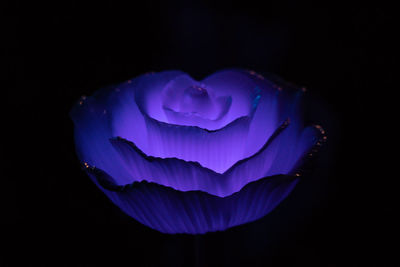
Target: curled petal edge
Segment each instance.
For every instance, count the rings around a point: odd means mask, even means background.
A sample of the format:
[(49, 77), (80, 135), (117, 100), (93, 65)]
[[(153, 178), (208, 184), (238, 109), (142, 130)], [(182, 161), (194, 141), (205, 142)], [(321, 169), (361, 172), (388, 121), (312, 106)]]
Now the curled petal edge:
[[(285, 120), (280, 126), (260, 149), (254, 154), (248, 157), (238, 161), (232, 166), (222, 174), (203, 166), (197, 161), (189, 161), (173, 157), (164, 158), (151, 156), (148, 155), (138, 148), (134, 142), (125, 139), (121, 137), (110, 138), (110, 143), (121, 142), (127, 144), (130, 146), (139, 154), (145, 159), (150, 162), (168, 160), (175, 160), (187, 164), (193, 165), (197, 167), (205, 169), (217, 175), (223, 175), (228, 173), (232, 171), (236, 166), (245, 162), (255, 157), (264, 151), (270, 144), (289, 124), (289, 120)], [(190, 127), (198, 127), (196, 126), (187, 126)], [(202, 129), (208, 131), (210, 130)], [(239, 120), (240, 118), (236, 119)]]
[(160, 232), (172, 234), (178, 233), (195, 234), (202, 234), (208, 232), (221, 231), (231, 227), (254, 221), (264, 216), (274, 209), (280, 202), (288, 196), (298, 182), (298, 177), (280, 175), (267, 177), (250, 183), (243, 187), (240, 191), (225, 197), (220, 197), (196, 190), (183, 192), (169, 187), (146, 181), (136, 182), (130, 185), (120, 186), (116, 185), (108, 174), (96, 168), (87, 167), (86, 171), (98, 187), (123, 211), (141, 223)]
[(181, 191), (158, 183), (143, 181), (138, 181), (125, 185), (117, 185), (112, 177), (100, 169), (84, 164), (84, 168), (95, 184), (123, 211), (141, 223), (160, 232), (172, 234), (178, 233), (201, 234), (208, 232), (219, 231), (256, 220), (266, 215), (287, 197), (300, 179), (299, 165), (303, 165), (320, 150), (319, 149), (326, 140), (326, 134), (322, 127), (315, 124), (314, 128), (320, 132), (320, 138), (304, 157), (299, 160), (295, 167), (289, 175), (275, 175), (266, 177), (247, 183), (238, 191), (226, 196), (221, 197), (199, 190)]
[[(148, 156), (133, 143), (122, 138), (113, 138), (109, 140), (117, 151), (121, 154), (121, 158), (125, 160), (125, 165), (130, 166), (132, 178), (132, 182), (144, 180), (155, 182), (166, 186), (170, 186), (181, 191), (199, 190), (207, 192), (214, 195), (223, 196), (229, 195), (240, 190), (247, 183), (270, 175), (264, 167), (256, 172), (249, 172), (248, 166), (254, 160), (260, 160), (259, 154), (263, 157), (269, 157), (270, 164), (272, 159), (270, 157), (274, 157), (274, 152), (270, 152), (269, 147), (274, 147), (272, 151), (276, 151), (276, 147), (280, 140), (275, 141), (287, 127), (290, 122), (286, 121), (275, 131), (273, 135), (258, 152), (251, 156), (237, 162), (222, 174), (202, 166), (200, 163), (193, 161), (187, 161), (177, 158), (163, 158)], [(241, 180), (235, 179), (238, 175), (243, 176)]]

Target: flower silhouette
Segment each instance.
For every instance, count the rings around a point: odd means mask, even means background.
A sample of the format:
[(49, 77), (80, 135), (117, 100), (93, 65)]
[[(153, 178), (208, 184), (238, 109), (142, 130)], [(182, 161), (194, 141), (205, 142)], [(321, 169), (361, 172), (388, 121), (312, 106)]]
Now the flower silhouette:
[(82, 97), (70, 112), (75, 125), (75, 140), (77, 154), (85, 169), (95, 184), (123, 211), (141, 223), (164, 233), (186, 233), (195, 234), (221, 230), (252, 221), (264, 216), (277, 206), (294, 188), (300, 177), (300, 168), (304, 160), (311, 155), (326, 138), (324, 130), (319, 126), (304, 126), (302, 120), (302, 96), (305, 90), (296, 88), (282, 81), (272, 81), (252, 71), (238, 70), (222, 70), (198, 82), (179, 70), (145, 74), (117, 86), (103, 89), (88, 97)]

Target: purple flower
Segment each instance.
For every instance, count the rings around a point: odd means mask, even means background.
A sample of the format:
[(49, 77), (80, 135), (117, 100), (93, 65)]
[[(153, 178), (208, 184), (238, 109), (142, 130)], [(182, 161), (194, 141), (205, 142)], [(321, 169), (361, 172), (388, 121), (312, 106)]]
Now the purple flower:
[(236, 70), (224, 70), (211, 75), (201, 81), (197, 81), (181, 71), (168, 71), (142, 75), (117, 86), (100, 90), (90, 97), (83, 97), (70, 113), (75, 125), (75, 138), (77, 154), (93, 182), (123, 211), (145, 225), (165, 233), (187, 233), (194, 234), (222, 230), (258, 219), (271, 211), (291, 192), (299, 178), (299, 166), (326, 138), (321, 127), (317, 126), (304, 127), (301, 118), (301, 99), (305, 90), (293, 88), (281, 82), (277, 84), (252, 71)]

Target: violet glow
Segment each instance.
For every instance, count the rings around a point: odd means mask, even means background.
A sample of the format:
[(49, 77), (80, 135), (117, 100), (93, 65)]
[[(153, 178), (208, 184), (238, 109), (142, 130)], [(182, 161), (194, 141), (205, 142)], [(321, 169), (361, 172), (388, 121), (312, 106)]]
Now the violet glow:
[(75, 142), (78, 156), (92, 180), (113, 202), (129, 215), (145, 225), (165, 233), (187, 233), (194, 234), (220, 230), (255, 220), (267, 214), (289, 194), (299, 180), (298, 169), (305, 157), (326, 139), (322, 128), (313, 126), (303, 127), (301, 115), (301, 100), (304, 90), (283, 90), (274, 83), (251, 71), (237, 70), (223, 70), (197, 82), (183, 72), (174, 71), (146, 74), (112, 88), (103, 89), (80, 101), (70, 112), (75, 125)]

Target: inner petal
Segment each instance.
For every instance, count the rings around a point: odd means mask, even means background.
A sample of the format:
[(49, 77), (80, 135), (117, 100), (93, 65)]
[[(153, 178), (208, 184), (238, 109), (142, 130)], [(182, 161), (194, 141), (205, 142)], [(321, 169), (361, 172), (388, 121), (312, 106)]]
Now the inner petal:
[(185, 113), (189, 113), (189, 114), (193, 113), (198, 115), (204, 118), (211, 118), (216, 117), (214, 113), (216, 109), (206, 89), (197, 85), (193, 85), (185, 89), (183, 96), (180, 102), (179, 111)]
[(232, 103), (230, 108), (223, 120), (225, 125), (234, 120), (242, 116), (251, 116), (257, 107), (260, 98), (259, 89), (256, 83), (245, 74), (238, 71), (230, 70), (224, 70), (211, 75), (202, 80), (201, 82), (210, 88), (212, 88), (216, 97), (223, 96), (230, 96), (232, 100)]
[(248, 135), (249, 126), (260, 101), (260, 90), (254, 82), (248, 76), (236, 71), (223, 71), (208, 77), (202, 81), (196, 81), (186, 74), (177, 73), (162, 79), (156, 79), (159, 75), (155, 74), (150, 81), (146, 80), (135, 85), (135, 100), (146, 124), (147, 139), (145, 151), (149, 155), (163, 158), (174, 157), (190, 161), (195, 161), (217, 172), (222, 173), (239, 160), (243, 159)]
[(185, 93), (185, 89), (190, 87), (197, 83), (192, 78), (187, 75), (180, 75), (168, 82), (162, 90), (161, 94), (162, 96), (162, 104), (163, 108), (166, 108), (171, 110), (178, 111), (180, 106), (180, 101)]
[(229, 95), (216, 95), (217, 90), (194, 80), (189, 75), (180, 75), (166, 84), (162, 91), (162, 102), (164, 113), (166, 116), (167, 120), (163, 122), (186, 126), (195, 126), (209, 130), (216, 130), (221, 128), (227, 124), (223, 119), (230, 109), (232, 103), (232, 99)]

